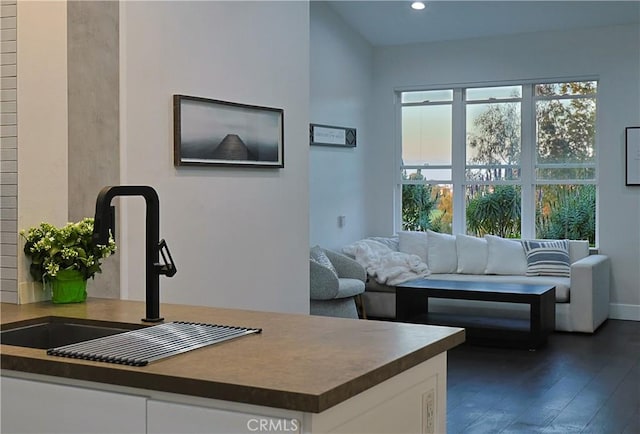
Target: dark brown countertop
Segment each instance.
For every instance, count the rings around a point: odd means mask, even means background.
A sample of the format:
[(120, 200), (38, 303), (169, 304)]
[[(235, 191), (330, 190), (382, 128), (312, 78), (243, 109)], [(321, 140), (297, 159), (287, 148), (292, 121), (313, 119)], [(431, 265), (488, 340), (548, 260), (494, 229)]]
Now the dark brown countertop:
[[(167, 321), (188, 321), (237, 326), (263, 328), (261, 333), (202, 348), (152, 363), (144, 367), (132, 367), (108, 363), (85, 361), (46, 355), (46, 350), (0, 345), (1, 365), (4, 369), (224, 400), (308, 412), (321, 412), (414, 366), (464, 342), (464, 329), (377, 321), (355, 320), (288, 314), (168, 304), (162, 304), (161, 313)], [(140, 324), (144, 311), (144, 302), (90, 298), (85, 304), (54, 305), (48, 302), (22, 305), (1, 303), (1, 325), (47, 316), (65, 317)]]

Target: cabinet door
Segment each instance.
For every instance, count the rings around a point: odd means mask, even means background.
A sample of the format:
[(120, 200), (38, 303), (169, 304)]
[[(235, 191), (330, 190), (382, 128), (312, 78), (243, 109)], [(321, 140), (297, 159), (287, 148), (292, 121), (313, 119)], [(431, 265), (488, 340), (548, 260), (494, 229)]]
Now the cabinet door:
[(200, 433), (213, 434), (217, 433), (234, 434), (257, 432), (282, 433), (293, 434), (301, 432), (301, 423), (298, 419), (270, 417), (241, 412), (202, 407), (151, 400), (147, 401), (147, 434), (193, 434)]
[(4, 433), (62, 433), (66, 434), (123, 433), (144, 433), (146, 429), (146, 398), (82, 388), (14, 378), (0, 377), (1, 399), (1, 414), (0, 431)]

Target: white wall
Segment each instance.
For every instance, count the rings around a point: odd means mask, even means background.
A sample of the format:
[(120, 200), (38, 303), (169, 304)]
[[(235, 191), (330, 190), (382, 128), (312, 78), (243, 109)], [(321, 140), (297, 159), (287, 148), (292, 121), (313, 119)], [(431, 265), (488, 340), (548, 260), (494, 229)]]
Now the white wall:
[(373, 104), (375, 110), (372, 147), (376, 158), (369, 169), (377, 175), (368, 186), (369, 202), (368, 212), (374, 232), (385, 234), (393, 232), (394, 147), (397, 129), (393, 101), (394, 89), (401, 87), (490, 82), (522, 79), (599, 77), (597, 140), (599, 160), (599, 248), (601, 253), (609, 255), (612, 263), (611, 317), (640, 319), (640, 189), (624, 186), (624, 127), (638, 125), (640, 117), (640, 76), (639, 27), (635, 25), (598, 28), (571, 31), (514, 35), (503, 37), (382, 48), (375, 51), (374, 70), (375, 97)]
[[(68, 206), (67, 121), (67, 1), (35, 2), (18, 2), (17, 15), (17, 36), (18, 42), (17, 61), (19, 72), (17, 80), (18, 134), (19, 139), (18, 146), (19, 157), (18, 166), (18, 229), (26, 229), (45, 221), (57, 225), (63, 225), (67, 222)], [(18, 266), (19, 300), (1, 299), (7, 301), (25, 303), (42, 299), (46, 296), (39, 283), (35, 284), (29, 275), (30, 260), (20, 252)]]
[[(161, 238), (166, 238), (179, 271), (172, 279), (161, 277), (161, 301), (289, 312), (308, 312), (309, 302), (308, 254), (309, 240), (308, 209), (309, 37), (309, 7), (307, 2), (177, 2), (121, 2), (121, 163), (123, 184), (147, 184), (155, 187), (160, 196)], [(173, 163), (173, 131), (172, 94), (183, 94), (284, 109), (284, 169), (221, 168), (174, 168)], [(144, 299), (144, 258), (143, 200), (128, 198), (122, 226), (122, 298)]]
[[(313, 146), (310, 150), (309, 182), (310, 244), (337, 249), (366, 235), (367, 231), (367, 213), (364, 193), (367, 189), (368, 177), (372, 175), (366, 166), (366, 158), (370, 150), (371, 135), (369, 125), (373, 52), (372, 47), (358, 34), (349, 28), (339, 16), (323, 2), (311, 2), (310, 10), (311, 20), (310, 98), (311, 102), (310, 119), (313, 123), (357, 128), (357, 148), (342, 148)], [(345, 226), (339, 227), (338, 218), (345, 215)]]

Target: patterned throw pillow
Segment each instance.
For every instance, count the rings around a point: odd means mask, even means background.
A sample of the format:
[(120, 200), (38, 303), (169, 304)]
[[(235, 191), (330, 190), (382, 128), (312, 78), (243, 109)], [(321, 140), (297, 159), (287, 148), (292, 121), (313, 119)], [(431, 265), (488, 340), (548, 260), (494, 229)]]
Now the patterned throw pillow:
[(325, 253), (320, 246), (314, 246), (310, 251), (310, 259), (314, 261), (320, 265), (331, 270), (336, 277), (338, 277), (337, 272), (335, 268), (328, 257)]
[(522, 244), (527, 258), (527, 267), (526, 276), (546, 275), (566, 277), (570, 277), (570, 262), (568, 250), (568, 240), (539, 241), (527, 240), (522, 240)]

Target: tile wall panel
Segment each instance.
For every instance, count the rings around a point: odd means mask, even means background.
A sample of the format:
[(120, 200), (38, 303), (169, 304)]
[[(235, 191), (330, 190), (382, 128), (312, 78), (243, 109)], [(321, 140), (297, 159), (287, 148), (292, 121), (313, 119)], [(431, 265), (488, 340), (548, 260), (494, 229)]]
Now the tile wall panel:
[(0, 4), (0, 301), (17, 303), (17, 265), (18, 260), (17, 213), (18, 194), (17, 183), (17, 168), (18, 154), (17, 125), (18, 121), (17, 108), (17, 6), (16, 1), (4, 0)]

